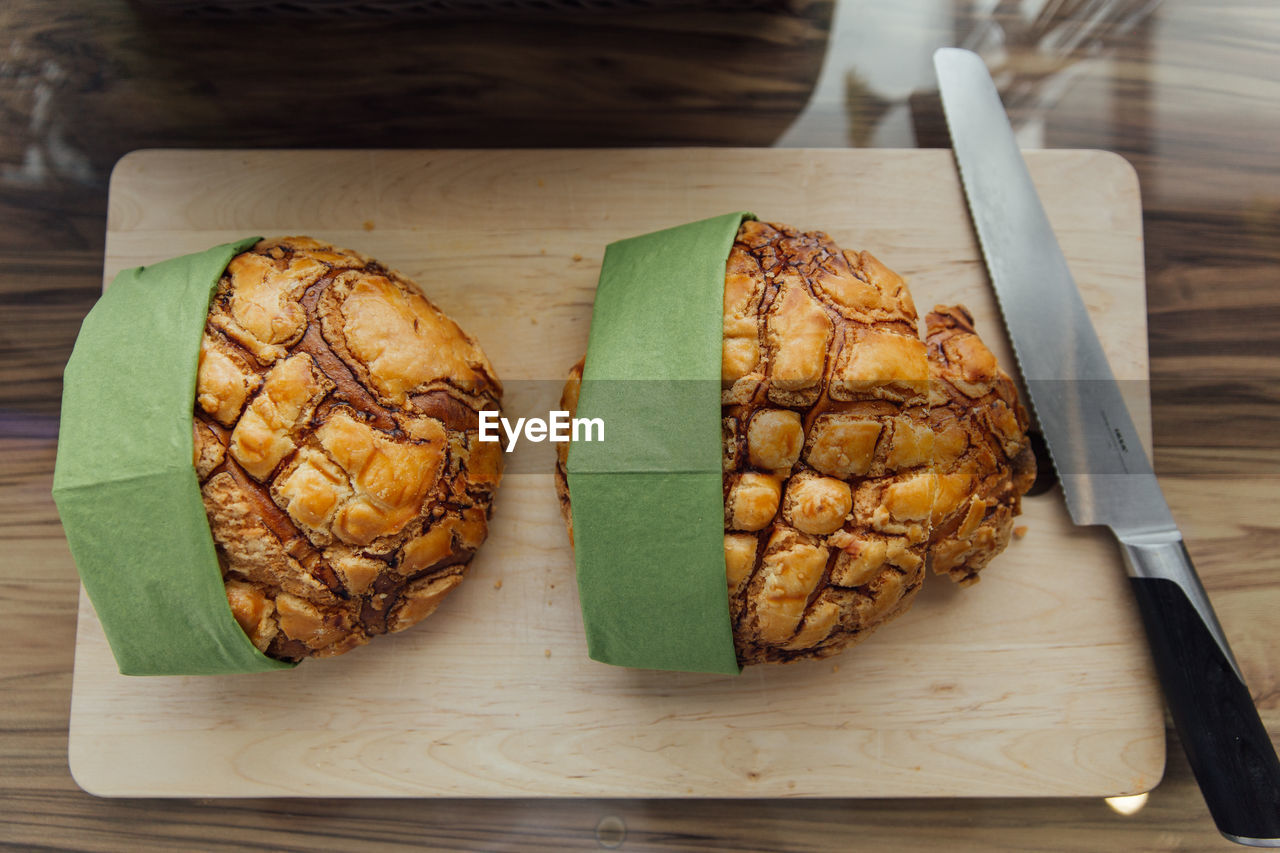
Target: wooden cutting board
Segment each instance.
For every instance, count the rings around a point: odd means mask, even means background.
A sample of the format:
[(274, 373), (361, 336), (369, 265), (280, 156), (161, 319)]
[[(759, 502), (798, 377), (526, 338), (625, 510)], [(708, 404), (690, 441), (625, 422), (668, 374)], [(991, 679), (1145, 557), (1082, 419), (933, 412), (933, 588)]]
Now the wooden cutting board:
[[(912, 611), (859, 646), (830, 661), (750, 668), (737, 677), (626, 670), (595, 663), (585, 653), (571, 557), (551, 481), (552, 446), (524, 444), (509, 460), (489, 538), (464, 584), (422, 625), (333, 660), (309, 661), (290, 672), (207, 678), (128, 678), (118, 675), (95, 614), (82, 595), (70, 723), (69, 766), (82, 788), (106, 796), (577, 796), (820, 797), (1114, 795), (1150, 790), (1163, 773), (1165, 740), (1160, 697), (1117, 551), (1104, 534), (1071, 526), (1057, 491), (1026, 500), (1026, 533), (968, 590), (931, 576)], [(608, 242), (740, 208), (807, 229), (825, 229), (845, 248), (866, 248), (907, 277), (921, 312), (937, 302), (965, 301), (1004, 364), (1012, 365), (948, 151), (687, 150), (321, 152), (143, 151), (124, 157), (112, 175), (105, 275), (247, 235), (307, 234), (365, 252), (409, 275), (483, 344), (508, 388), (507, 409), (528, 416), (554, 408), (562, 375), (585, 349), (596, 275)], [(1136, 175), (1119, 157), (1098, 151), (1028, 152), (1028, 163), (1116, 373), (1130, 390), (1135, 419), (1149, 436), (1141, 213)]]

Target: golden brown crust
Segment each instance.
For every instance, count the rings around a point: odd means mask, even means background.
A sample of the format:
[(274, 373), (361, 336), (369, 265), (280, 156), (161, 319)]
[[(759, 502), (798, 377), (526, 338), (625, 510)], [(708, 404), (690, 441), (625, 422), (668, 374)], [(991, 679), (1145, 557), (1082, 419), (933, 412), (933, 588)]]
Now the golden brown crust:
[(938, 306), (926, 318), (928, 354), (935, 379), (930, 419), (936, 437), (935, 466), (941, 486), (934, 508), (930, 550), (933, 571), (965, 585), (978, 581), (978, 572), (1008, 545), (1013, 530), (1013, 518), (1020, 513), (1022, 495), (1031, 487), (1036, 475), (1034, 456), (1026, 435), (1029, 419), (1012, 381), (974, 331), (972, 316), (963, 306)]
[[(927, 503), (924, 524), (912, 519), (910, 501), (899, 501), (898, 512), (885, 515), (882, 496), (905, 488), (928, 469), (929, 457), (894, 455), (895, 435), (927, 428), (928, 358), (916, 331), (916, 314), (903, 281), (867, 253), (844, 252), (821, 232), (804, 233), (782, 225), (746, 221), (737, 235), (738, 266), (756, 279), (757, 382), (751, 389), (738, 382), (725, 387), (723, 414), (735, 445), (726, 454), (727, 508), (745, 481), (764, 478), (777, 484), (779, 499), (767, 506), (762, 496), (745, 525), (730, 516), (727, 530), (756, 533), (755, 561), (747, 580), (732, 585), (735, 644), (743, 664), (827, 656), (853, 643), (902, 610), (921, 585), (927, 535)], [(845, 548), (866, 542), (860, 573), (834, 571), (849, 558)], [(780, 411), (788, 412), (802, 427), (797, 437)]]
[[(922, 584), (926, 563), (965, 585), (1007, 544), (1020, 501), (1036, 474), (1026, 434), (1027, 419), (1012, 382), (974, 332), (964, 307), (938, 307), (928, 318), (928, 347), (917, 338), (915, 307), (904, 281), (867, 252), (839, 251), (823, 233), (801, 233), (782, 225), (745, 222), (727, 260), (724, 295), (722, 370), (726, 575), (736, 650), (742, 663), (819, 658), (836, 653), (906, 610)], [(564, 469), (569, 445), (558, 446), (557, 490), (572, 542), (571, 506)], [(571, 369), (560, 408), (575, 411), (584, 362)]]
[[(736, 649), (741, 663), (780, 661), (832, 655), (904, 610), (923, 581), (933, 484), (927, 413), (929, 368), (925, 348), (917, 335), (915, 309), (904, 282), (867, 253), (843, 252), (823, 233), (802, 233), (786, 226), (750, 221), (742, 224), (726, 267), (722, 362), (726, 573)], [(572, 536), (571, 511), (564, 473), (565, 445), (560, 455), (556, 485)], [(573, 410), (582, 369), (581, 361), (571, 372), (561, 407)]]
[(233, 614), (258, 649), (285, 660), (341, 654), (381, 633), (403, 630), (431, 613), (460, 580), (486, 533), (493, 495), (501, 477), (502, 459), (498, 445), (478, 442), (478, 410), (499, 408), (502, 388), (480, 347), (404, 278), (361, 255), (301, 236), (261, 242), (229, 263), (211, 303), (197, 376), (194, 459)]

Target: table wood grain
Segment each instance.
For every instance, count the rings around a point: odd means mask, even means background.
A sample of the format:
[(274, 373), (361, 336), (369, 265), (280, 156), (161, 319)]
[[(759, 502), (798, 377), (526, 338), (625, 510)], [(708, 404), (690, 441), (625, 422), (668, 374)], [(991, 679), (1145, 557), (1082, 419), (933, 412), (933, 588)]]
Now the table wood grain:
[[(1280, 529), (1274, 509), (1280, 478), (1276, 418), (1280, 411), (1280, 164), (1277, 160), (1280, 10), (1266, 2), (1170, 0), (1135, 16), (1129, 3), (1106, 4), (1108, 27), (1086, 25), (1083, 3), (1050, 3), (1045, 23), (1009, 4), (923, 3), (841, 5), (833, 59), (820, 74), (834, 6), (821, 0), (732, 15), (695, 11), (564, 19), (320, 23), (149, 18), (122, 0), (49, 4), (17, 0), (0, 7), (0, 591), (6, 649), (0, 656), (0, 842), (21, 849), (431, 849), (536, 850), (597, 849), (625, 829), (624, 850), (688, 850), (1005, 849), (1223, 849), (1172, 734), (1165, 779), (1138, 814), (1123, 818), (1095, 799), (735, 801), (625, 800), (380, 800), (104, 801), (79, 792), (68, 774), (66, 753), (77, 584), (49, 496), (62, 365), (102, 279), (107, 174), (120, 155), (140, 147), (476, 147), (688, 144), (769, 145), (804, 115), (796, 144), (943, 145), (929, 100), (928, 54), (941, 44), (979, 45), (995, 68), (1027, 145), (1114, 149), (1137, 167), (1143, 189), (1156, 468), (1273, 739), (1280, 733)], [(1064, 56), (1039, 47), (1074, 43)]]

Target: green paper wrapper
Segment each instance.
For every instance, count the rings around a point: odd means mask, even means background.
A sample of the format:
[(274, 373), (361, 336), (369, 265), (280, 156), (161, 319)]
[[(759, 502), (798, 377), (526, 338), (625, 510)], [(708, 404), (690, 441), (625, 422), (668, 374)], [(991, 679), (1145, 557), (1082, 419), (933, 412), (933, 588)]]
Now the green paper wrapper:
[(604, 442), (573, 442), (565, 469), (572, 502), (578, 588), (590, 657), (601, 662), (638, 668), (736, 674), (740, 671), (733, 643), (724, 564), (720, 384), (724, 276), (728, 255), (741, 220), (754, 216), (738, 212), (614, 243), (606, 249), (595, 301), (577, 417), (604, 419)]
[(193, 463), (192, 414), (200, 343), (212, 294), (229, 260), (261, 239), (252, 237), (153, 265), (122, 271), (85, 319), (66, 368), (53, 495), (83, 583), (100, 620), (122, 675), (200, 675), (267, 671), (294, 666), (266, 657), (254, 647), (231, 615)]

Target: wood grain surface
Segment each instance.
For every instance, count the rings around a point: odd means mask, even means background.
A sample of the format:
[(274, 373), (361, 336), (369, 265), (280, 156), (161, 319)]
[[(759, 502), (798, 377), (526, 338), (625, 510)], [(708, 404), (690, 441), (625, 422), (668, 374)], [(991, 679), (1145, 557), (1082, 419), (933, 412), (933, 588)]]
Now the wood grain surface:
[[(525, 442), (511, 454), (489, 537), (463, 587), (424, 626), (335, 659), (276, 674), (220, 678), (130, 678), (118, 675), (92, 608), (82, 599), (70, 727), (70, 770), (86, 791), (114, 796), (1017, 796), (1134, 794), (1154, 788), (1164, 770), (1161, 703), (1116, 548), (1102, 532), (1071, 526), (1057, 490), (1027, 500), (1023, 521), (1030, 530), (971, 591), (934, 578), (908, 614), (851, 652), (829, 661), (749, 668), (739, 677), (637, 671), (597, 664), (586, 657), (570, 551), (552, 481), (552, 447)], [(963, 302), (1006, 365), (1011, 361), (949, 155), (942, 151), (636, 149), (563, 151), (281, 152), (140, 151), (120, 161), (111, 179), (105, 275), (247, 235), (307, 234), (362, 251), (407, 274), (482, 344), (506, 386), (508, 415), (543, 416), (557, 405), (561, 377), (584, 350), (603, 247), (614, 240), (748, 206), (766, 218), (827, 231), (843, 247), (867, 248), (907, 277), (918, 304)], [(1138, 185), (1129, 164), (1105, 151), (1032, 153), (1033, 174), (1118, 375), (1146, 395), (1145, 315)], [(1150, 432), (1146, 396), (1133, 401), (1145, 434)]]
[(117, 159), (134, 148), (768, 145), (802, 112), (807, 123), (788, 145), (946, 146), (940, 115), (928, 106), (931, 51), (942, 44), (977, 46), (995, 69), (1015, 124), (1028, 147), (1111, 148), (1136, 166), (1142, 185), (1156, 470), (1273, 739), (1280, 737), (1280, 530), (1274, 508), (1280, 489), (1280, 290), (1280, 169), (1274, 140), (1280, 137), (1280, 6), (1257, 0), (1166, 0), (1162, 3), (789, 2), (748, 13), (675, 12), (492, 20), (385, 21), (351, 14), (342, 22), (184, 19), (143, 14), (127, 0), (14, 1), (0, 5), (0, 385), (0, 623), (7, 631), (0, 663), (0, 845), (25, 850), (592, 850), (621, 843), (623, 850), (1072, 850), (1232, 849), (1216, 832), (1171, 730), (1165, 778), (1138, 813), (1124, 817), (1094, 798), (739, 800), (623, 799), (96, 799), (77, 789), (66, 762), (78, 586), (49, 495), (63, 367), (80, 324), (102, 286), (108, 173)]

